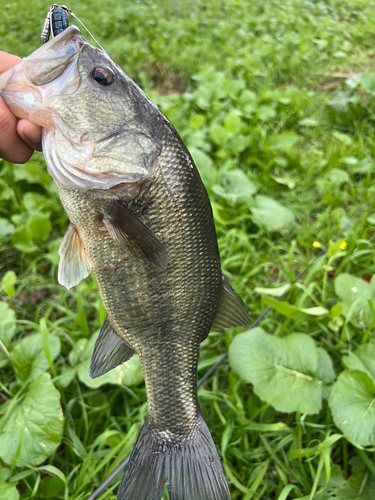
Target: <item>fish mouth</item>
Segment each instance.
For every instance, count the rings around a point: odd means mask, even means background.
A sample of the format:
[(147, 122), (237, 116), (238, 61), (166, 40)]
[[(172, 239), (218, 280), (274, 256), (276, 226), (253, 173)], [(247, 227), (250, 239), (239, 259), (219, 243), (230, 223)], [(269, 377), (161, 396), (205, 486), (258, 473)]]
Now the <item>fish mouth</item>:
[[(45, 98), (59, 93), (63, 93), (65, 88), (69, 87), (70, 91), (79, 84), (80, 80), (77, 64), (82, 48), (86, 43), (78, 28), (72, 25), (60, 34), (45, 44), (15, 66), (0, 76), (0, 95), (16, 117), (28, 119), (34, 123), (50, 130), (55, 128), (51, 113), (44, 105)], [(59, 78), (64, 74), (64, 78)]]

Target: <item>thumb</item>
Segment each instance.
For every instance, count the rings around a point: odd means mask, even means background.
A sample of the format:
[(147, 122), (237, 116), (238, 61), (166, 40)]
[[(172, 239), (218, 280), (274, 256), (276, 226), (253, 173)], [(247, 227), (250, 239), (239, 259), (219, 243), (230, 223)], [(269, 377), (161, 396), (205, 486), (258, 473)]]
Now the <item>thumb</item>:
[(26, 119), (20, 119), (17, 124), (17, 132), (21, 139), (32, 148), (36, 150), (41, 151), (42, 149), (41, 145), (42, 133), (42, 128), (39, 126), (34, 124)]

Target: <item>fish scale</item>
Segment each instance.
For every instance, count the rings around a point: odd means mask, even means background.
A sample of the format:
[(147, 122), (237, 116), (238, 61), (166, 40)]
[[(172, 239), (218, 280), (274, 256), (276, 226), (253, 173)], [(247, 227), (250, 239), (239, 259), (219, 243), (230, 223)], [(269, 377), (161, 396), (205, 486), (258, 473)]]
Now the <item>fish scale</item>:
[[(188, 429), (193, 427), (199, 413), (196, 392), (196, 369), (199, 353), (198, 347), (201, 339), (208, 335), (216, 314), (221, 286), (221, 272), (213, 221), (204, 213), (201, 218), (196, 216), (196, 206), (208, 205), (207, 193), (182, 144), (172, 131), (167, 129), (155, 176), (144, 183), (132, 206), (132, 211), (150, 227), (166, 248), (169, 256), (168, 269), (160, 271), (140, 261), (129, 252), (125, 252), (105, 233), (98, 238), (97, 216), (111, 212), (111, 201), (102, 200), (85, 193), (65, 189), (58, 186), (59, 195), (71, 222), (77, 228), (89, 257), (104, 305), (117, 331), (134, 349), (139, 355), (145, 379), (150, 420), (153, 424), (185, 437)], [(108, 267), (114, 261), (117, 265), (115, 272)], [(185, 188), (181, 194), (181, 184)], [(163, 222), (159, 219), (163, 212)], [(165, 184), (172, 187), (166, 190)]]

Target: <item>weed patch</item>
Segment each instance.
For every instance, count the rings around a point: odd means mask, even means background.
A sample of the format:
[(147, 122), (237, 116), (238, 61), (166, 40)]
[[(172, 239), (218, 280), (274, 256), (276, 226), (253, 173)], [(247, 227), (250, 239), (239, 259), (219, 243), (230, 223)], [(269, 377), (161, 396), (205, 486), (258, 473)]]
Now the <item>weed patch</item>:
[[(375, 402), (374, 341), (375, 312), (374, 251), (375, 218), (372, 207), (361, 215), (281, 302), (274, 300), (374, 193), (374, 152), (375, 78), (372, 71), (375, 36), (375, 5), (371, 0), (254, 2), (205, 0), (198, 2), (153, 2), (145, 0), (125, 4), (110, 0), (104, 5), (94, 0), (90, 4), (78, 3), (74, 10), (123, 69), (144, 88), (176, 127), (196, 162), (211, 199), (224, 274), (243, 298), (254, 321), (269, 305), (273, 309), (256, 330), (213, 331), (202, 345), (199, 377), (229, 349), (229, 363), (220, 367), (198, 392), (202, 409), (222, 458), (233, 500), (279, 499), (373, 499), (375, 490), (374, 441)], [(40, 153), (24, 166), (0, 162), (0, 497), (9, 500), (46, 498), (83, 500), (129, 455), (146, 414), (146, 395), (137, 358), (96, 380), (89, 379), (87, 372), (94, 339), (106, 316), (92, 275), (68, 292), (57, 284), (58, 248), (68, 223)], [(3, 5), (0, 26), (1, 49), (24, 57), (40, 45), (39, 35), (46, 8), (40, 0), (31, 4), (19, 0)], [(101, 498), (114, 499), (118, 484), (117, 479)]]

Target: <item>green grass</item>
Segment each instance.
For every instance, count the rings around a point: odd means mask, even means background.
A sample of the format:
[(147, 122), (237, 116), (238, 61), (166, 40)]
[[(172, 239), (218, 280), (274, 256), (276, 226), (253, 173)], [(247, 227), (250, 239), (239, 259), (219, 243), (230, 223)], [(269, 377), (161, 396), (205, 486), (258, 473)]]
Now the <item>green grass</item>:
[[(265, 308), (267, 293), (256, 292), (255, 288), (276, 288), (291, 281), (319, 253), (313, 242), (324, 246), (374, 193), (374, 154), (375, 78), (347, 79), (356, 74), (372, 74), (375, 33), (375, 2), (368, 0), (282, 1), (208, 0), (181, 2), (141, 1), (128, 3), (109, 0), (104, 4), (95, 0), (70, 5), (110, 54), (141, 87), (145, 89), (170, 119), (195, 157), (212, 202), (224, 274), (243, 298), (254, 321)], [(123, 375), (124, 385), (87, 386), (85, 348), (91, 335), (98, 331), (105, 316), (93, 276), (68, 292), (57, 284), (58, 247), (68, 223), (40, 154), (36, 154), (25, 167), (0, 161), (0, 284), (0, 338), (10, 356), (0, 353), (0, 498), (25, 500), (46, 498), (85, 500), (130, 452), (147, 411), (145, 390), (136, 365)], [(374, 444), (357, 443), (348, 431), (334, 424), (332, 402), (328, 402), (333, 383), (326, 384), (318, 413), (284, 412), (258, 397), (259, 387), (239, 378), (238, 367), (225, 362), (199, 392), (203, 412), (222, 457), (233, 500), (268, 499), (375, 499)], [(329, 354), (337, 377), (348, 369), (346, 357), (361, 345), (374, 349), (375, 296), (369, 295), (350, 312), (351, 300), (342, 298), (351, 289), (336, 279), (345, 272), (367, 282), (375, 272), (374, 247), (375, 218), (372, 207), (360, 216), (342, 236), (342, 249), (331, 245), (330, 255), (320, 260), (284, 300), (298, 308), (323, 307), (328, 311), (320, 316), (288, 314), (286, 309), (271, 312), (260, 324), (266, 333), (282, 340), (295, 332), (309, 337)], [(55, 426), (56, 441), (42, 459), (20, 424), (5, 443), (4, 436), (15, 409), (22, 408), (27, 419), (27, 394), (42, 380), (35, 367), (52, 375), (52, 383), (46, 374), (42, 406), (58, 405), (51, 419), (59, 422), (59, 396), (65, 422)], [(0, 49), (24, 56), (39, 46), (39, 33), (50, 3), (19, 1), (4, 4), (0, 21)], [(214, 363), (240, 333), (240, 329), (212, 333), (202, 346), (199, 377)], [(115, 499), (119, 478), (100, 499)], [(34, 355), (23, 340), (33, 334)], [(375, 394), (368, 375), (369, 398)], [(358, 417), (358, 427), (366, 429), (365, 423)]]

